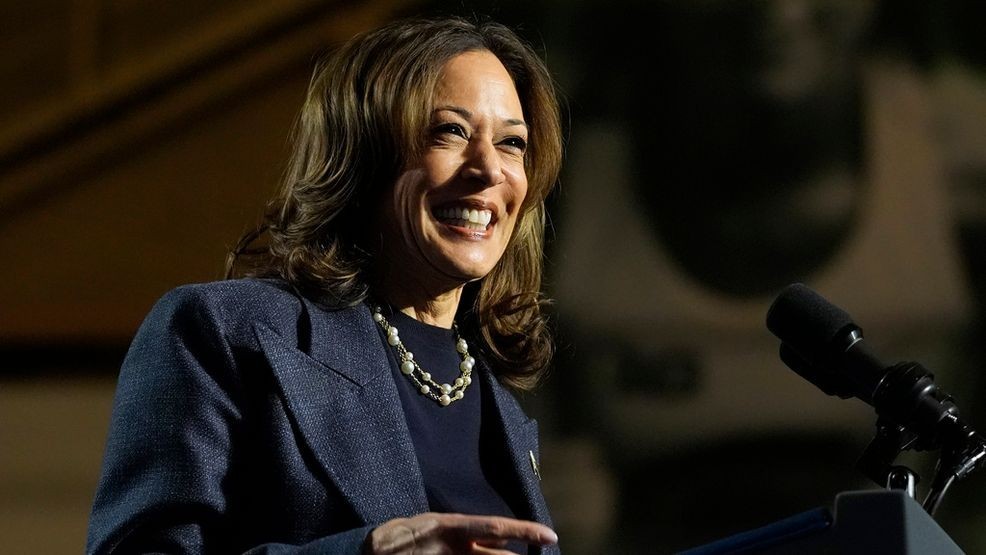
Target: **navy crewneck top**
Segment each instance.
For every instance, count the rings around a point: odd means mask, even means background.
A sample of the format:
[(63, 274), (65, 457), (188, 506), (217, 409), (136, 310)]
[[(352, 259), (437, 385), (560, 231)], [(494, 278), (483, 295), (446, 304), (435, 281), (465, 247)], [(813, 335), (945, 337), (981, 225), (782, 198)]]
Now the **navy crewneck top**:
[[(478, 363), (473, 370), (472, 381), (463, 398), (444, 407), (420, 392), (412, 380), (400, 372), (396, 350), (387, 344), (388, 356), (420, 467), (430, 509), (436, 512), (507, 516), (515, 519), (515, 513), (505, 499), (505, 492), (497, 490), (516, 483), (512, 469), (502, 455), (506, 449), (503, 440), (484, 430), (482, 419), (485, 405), (490, 403), (487, 387), (479, 373), (484, 371)], [(459, 365), (461, 359), (456, 349), (456, 338), (453, 330), (422, 323), (398, 311), (385, 309), (384, 314), (391, 325), (398, 328), (401, 341), (424, 371), (430, 372), (434, 381), (440, 384), (451, 383), (460, 376)], [(506, 547), (519, 553), (526, 552), (526, 545), (512, 543)]]

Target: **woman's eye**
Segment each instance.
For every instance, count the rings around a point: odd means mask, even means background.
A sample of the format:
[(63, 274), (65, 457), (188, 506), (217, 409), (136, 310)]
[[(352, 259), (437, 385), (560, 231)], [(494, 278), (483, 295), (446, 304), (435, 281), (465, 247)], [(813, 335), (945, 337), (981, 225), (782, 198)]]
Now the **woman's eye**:
[(527, 146), (527, 142), (523, 139), (519, 137), (509, 137), (500, 142), (505, 146), (509, 147), (514, 148), (522, 152), (526, 151)]
[(449, 134), (464, 138), (468, 137), (464, 129), (461, 125), (453, 123), (447, 123), (436, 126), (434, 130), (436, 134)]

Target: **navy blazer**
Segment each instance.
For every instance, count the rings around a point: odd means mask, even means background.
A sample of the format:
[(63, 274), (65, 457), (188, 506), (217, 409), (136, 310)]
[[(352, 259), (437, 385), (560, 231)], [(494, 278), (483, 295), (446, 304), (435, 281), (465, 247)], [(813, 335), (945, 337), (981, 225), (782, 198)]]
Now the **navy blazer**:
[[(124, 362), (117, 387), (103, 468), (90, 520), (87, 552), (274, 553), (360, 553), (367, 533), (382, 522), (429, 511), (425, 489), (384, 344), (365, 305), (334, 311), (322, 309), (275, 280), (233, 280), (178, 288), (162, 297), (141, 326)], [(538, 457), (537, 427), (481, 361), (479, 365), (499, 417), (493, 428), (501, 432), (506, 456), (516, 474), (518, 515), (552, 526), (530, 456)], [(533, 552), (555, 553), (554, 546)]]

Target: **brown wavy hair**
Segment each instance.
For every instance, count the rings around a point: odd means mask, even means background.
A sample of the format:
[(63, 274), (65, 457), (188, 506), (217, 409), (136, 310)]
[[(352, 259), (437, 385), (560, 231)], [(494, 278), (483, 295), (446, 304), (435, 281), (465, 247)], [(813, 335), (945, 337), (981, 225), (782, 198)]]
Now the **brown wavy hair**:
[(543, 308), (546, 301), (541, 294), (546, 197), (557, 181), (562, 157), (562, 137), (558, 103), (551, 77), (537, 54), (506, 26), (492, 22), (472, 22), (458, 18), (400, 20), (352, 39), (327, 56), (316, 68), (293, 134), (292, 151), (280, 191), (269, 203), (261, 225), (241, 237), (226, 259), (226, 276), (279, 277), (322, 306), (333, 309), (357, 304), (367, 296), (373, 230), (365, 230), (382, 192), (391, 187), (408, 160), (414, 160), (422, 150), (432, 110), (432, 97), (443, 65), (461, 52), (488, 50), (501, 61), (514, 81), (530, 131), (525, 163), (529, 189), (507, 249), (494, 269), (477, 283), (468, 284), (460, 312), (464, 325), (483, 338), (482, 349), (502, 382), (518, 390), (531, 389), (541, 377), (554, 351)]

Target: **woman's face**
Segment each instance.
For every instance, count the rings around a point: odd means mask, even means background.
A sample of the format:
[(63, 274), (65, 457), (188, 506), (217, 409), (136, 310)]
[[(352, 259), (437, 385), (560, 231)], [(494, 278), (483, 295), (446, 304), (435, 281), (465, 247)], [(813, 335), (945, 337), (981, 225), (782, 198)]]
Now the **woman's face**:
[(487, 50), (459, 54), (446, 63), (439, 77), (424, 150), (419, 160), (409, 162), (386, 199), (382, 222), (386, 271), (436, 285), (454, 287), (485, 276), (502, 256), (516, 224), (527, 189), (524, 159), (528, 135), (521, 104), (512, 79), (498, 59)]

